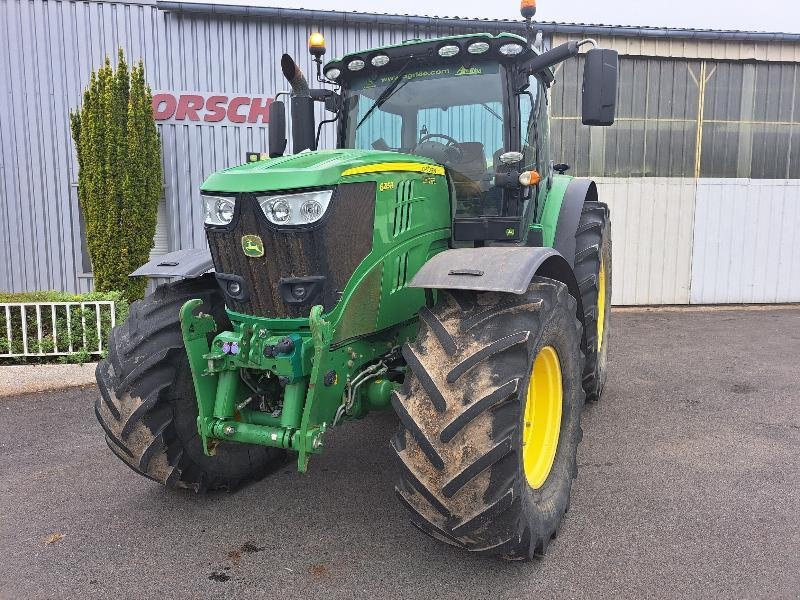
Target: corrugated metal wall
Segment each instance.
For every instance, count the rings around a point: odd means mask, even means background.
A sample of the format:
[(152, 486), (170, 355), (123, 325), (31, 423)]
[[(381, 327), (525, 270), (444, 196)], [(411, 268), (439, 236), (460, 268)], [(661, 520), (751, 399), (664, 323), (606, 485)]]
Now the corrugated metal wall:
[(597, 178), (599, 198), (609, 204), (611, 210), (613, 238), (612, 303), (616, 305), (687, 304), (690, 299), (692, 248), (692, 237), (696, 183), (693, 178)]
[[(621, 56), (617, 122), (609, 129), (583, 127), (580, 123), (579, 95), (582, 79), (582, 60), (563, 63), (558, 72), (563, 84), (553, 87), (553, 134), (555, 159), (571, 164), (575, 175), (596, 177), (602, 199), (611, 205), (615, 240), (614, 303), (625, 305), (800, 301), (800, 246), (793, 235), (800, 222), (800, 65), (777, 61), (785, 55), (774, 51), (767, 62), (729, 62), (683, 58), (704, 55), (681, 46), (676, 57)], [(636, 48), (615, 44), (622, 52), (647, 51), (647, 43)]]
[(4, 244), (0, 288), (14, 290), (51, 289), (87, 291), (92, 281), (81, 276), (84, 272), (80, 240), (80, 219), (77, 207), (77, 170), (68, 121), (68, 111), (78, 106), (83, 88), (92, 69), (100, 65), (106, 53), (114, 55), (119, 44), (131, 56), (144, 58), (151, 73), (159, 69), (159, 56), (155, 53), (154, 34), (158, 15), (152, 6), (79, 2), (50, 2), (19, 0), (0, 4), (0, 78), (4, 82), (0, 104), (0, 146), (2, 150), (2, 180), (0, 207), (4, 229), (1, 237)]
[(581, 125), (581, 95), (584, 58), (561, 63), (556, 74), (560, 83), (553, 88), (553, 134), (555, 155), (572, 166), (572, 173), (579, 176), (632, 177), (692, 177), (695, 172), (699, 88), (697, 83), (702, 64), (697, 61), (624, 57), (620, 60), (617, 118), (614, 126), (609, 128), (592, 128)]
[[(601, 198), (612, 206), (615, 238), (614, 300), (615, 304), (681, 304), (689, 302), (799, 301), (798, 276), (800, 244), (792, 237), (799, 224), (797, 179), (780, 183), (751, 180), (707, 180), (695, 176), (800, 177), (800, 66), (783, 62), (715, 62), (719, 58), (740, 58), (728, 44), (696, 45), (670, 43), (665, 51), (678, 53), (672, 58), (624, 56), (621, 63), (620, 121), (611, 129), (582, 127), (578, 117), (579, 60), (564, 64), (553, 92), (553, 159), (573, 164), (572, 174), (599, 176)], [(381, 24), (338, 24), (160, 12), (147, 0), (114, 3), (67, 0), (14, 0), (0, 3), (0, 168), (0, 289), (41, 289), (88, 290), (92, 280), (84, 272), (75, 184), (78, 174), (66, 114), (77, 106), (90, 71), (121, 46), (130, 59), (144, 58), (153, 90), (187, 91), (210, 90), (222, 93), (269, 96), (285, 86), (277, 63), (281, 51), (291, 52), (308, 75), (314, 72), (305, 45), (308, 31), (320, 29), (329, 41), (329, 56), (405, 40), (466, 32), (449, 24), (391, 27)], [(266, 127), (170, 121), (160, 125), (164, 147), (165, 201), (160, 210), (165, 228), (156, 241), (163, 250), (204, 245), (198, 187), (207, 174), (241, 161), (246, 151), (266, 149)], [(796, 45), (747, 49), (743, 43), (740, 57), (768, 61), (796, 60)], [(657, 42), (613, 39), (622, 52), (650, 55)], [(737, 265), (778, 256), (778, 263), (746, 277)], [(737, 227), (750, 233), (726, 252), (719, 236), (736, 234)], [(755, 254), (748, 254), (748, 239), (758, 240)]]
[(800, 180), (705, 179), (677, 178), (596, 178), (600, 198), (609, 204), (612, 213), (614, 253), (612, 302), (616, 305), (757, 303), (799, 302), (800, 295)]
[(698, 182), (693, 243), (691, 303), (753, 303), (798, 302), (800, 296), (800, 180), (703, 179)]
[[(752, 41), (746, 42), (721, 39), (716, 40), (676, 38), (666, 36), (645, 38), (602, 35), (592, 35), (601, 46), (615, 49), (622, 55), (645, 56), (665, 56), (677, 58), (724, 60), (735, 61), (800, 62), (800, 43), (772, 43), (764, 41)], [(553, 44), (558, 45), (576, 37), (557, 33), (553, 37)]]
[(553, 134), (556, 152), (573, 167), (572, 173), (581, 176), (631, 177), (732, 177), (761, 179), (800, 178), (800, 63), (739, 63), (662, 58), (621, 57), (620, 62), (617, 120), (612, 128), (590, 128), (582, 126), (580, 118), (580, 92), (582, 84), (583, 58), (563, 63), (558, 70), (559, 84), (553, 88)]
[[(314, 72), (306, 46), (308, 31), (320, 30), (327, 36), (329, 57), (358, 49), (396, 43), (405, 39), (462, 33), (476, 29), (430, 26), (405, 28), (355, 24), (351, 26), (160, 12), (152, 2), (89, 2), (66, 0), (13, 0), (0, 2), (0, 80), (8, 83), (0, 100), (0, 145), (2, 149), (0, 207), (3, 223), (0, 232), (0, 289), (25, 290), (54, 288), (72, 291), (87, 291), (92, 284), (83, 267), (76, 189), (77, 167), (67, 119), (69, 110), (78, 106), (90, 72), (122, 46), (129, 59), (143, 58), (152, 90), (201, 90), (269, 96), (286, 87), (278, 63), (281, 52), (290, 52), (309, 76)], [(164, 155), (166, 236), (170, 250), (204, 245), (198, 187), (209, 173), (242, 162), (245, 152), (267, 148), (267, 127), (181, 122), (160, 123)], [(163, 248), (164, 237), (156, 239)]]

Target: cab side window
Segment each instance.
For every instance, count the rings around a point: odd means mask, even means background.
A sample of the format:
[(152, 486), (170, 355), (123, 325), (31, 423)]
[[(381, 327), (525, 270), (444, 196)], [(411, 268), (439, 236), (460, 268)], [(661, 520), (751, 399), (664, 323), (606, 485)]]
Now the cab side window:
[(525, 169), (535, 169), (545, 179), (549, 174), (550, 153), (549, 140), (548, 101), (546, 88), (538, 78), (531, 76), (529, 88), (519, 95), (519, 103), (521, 131), (521, 147), (524, 158)]

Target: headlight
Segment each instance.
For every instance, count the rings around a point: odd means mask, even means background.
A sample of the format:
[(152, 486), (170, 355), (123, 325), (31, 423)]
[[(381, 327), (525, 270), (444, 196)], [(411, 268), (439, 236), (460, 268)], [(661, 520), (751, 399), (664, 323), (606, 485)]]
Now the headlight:
[(300, 208), (300, 218), (306, 222), (310, 223), (319, 219), (323, 215), (324, 210), (321, 204), (315, 200), (308, 200), (304, 202)]
[(365, 66), (365, 62), (360, 59), (356, 59), (348, 62), (348, 69), (351, 71), (358, 71), (362, 70)]
[(467, 49), (470, 54), (481, 54), (487, 52), (491, 46), (486, 42), (479, 41), (481, 42), (475, 42), (470, 44)]
[(522, 45), (515, 43), (506, 43), (499, 48), (500, 53), (506, 56), (514, 56), (519, 54), (525, 49)]
[(275, 223), (286, 223), (291, 217), (291, 208), (286, 201), (278, 199), (272, 201), (267, 204), (266, 209), (262, 204), (262, 208), (270, 220)]
[(442, 57), (448, 58), (457, 55), (460, 51), (460, 47), (456, 45), (447, 45), (443, 46), (438, 50), (438, 54)]
[(234, 215), (235, 203), (235, 199), (231, 197), (211, 196), (203, 195), (205, 220), (205, 224), (220, 226), (230, 224)]
[(333, 190), (319, 190), (301, 193), (258, 197), (259, 204), (264, 214), (271, 223), (278, 225), (304, 225), (314, 223), (323, 217), (329, 205)]

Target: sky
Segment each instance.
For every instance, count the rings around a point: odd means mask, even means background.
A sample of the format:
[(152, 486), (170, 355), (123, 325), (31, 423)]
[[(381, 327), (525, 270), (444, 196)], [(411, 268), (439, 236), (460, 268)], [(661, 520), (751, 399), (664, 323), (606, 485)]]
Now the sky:
[[(728, 29), (800, 33), (800, 0), (762, 0), (751, 2), (740, 0), (538, 0), (537, 19), (544, 21), (621, 25), (640, 25), (711, 29)], [(258, 5), (279, 7), (439, 16), (457, 16), (475, 18), (519, 19), (518, 0), (295, 0), (194, 0), (209, 3)]]

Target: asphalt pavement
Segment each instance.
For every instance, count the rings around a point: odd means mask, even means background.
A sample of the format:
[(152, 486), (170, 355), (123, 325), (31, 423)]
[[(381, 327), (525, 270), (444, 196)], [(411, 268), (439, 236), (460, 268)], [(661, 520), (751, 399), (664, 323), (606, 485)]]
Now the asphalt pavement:
[(108, 451), (91, 410), (97, 391), (90, 388), (5, 397), (0, 402), (0, 598), (416, 598), (800, 598), (800, 308), (762, 310), (616, 312), (612, 317), (610, 374), (603, 400), (584, 411), (584, 434), (570, 512), (545, 558), (529, 563), (511, 563), (475, 557), (428, 539), (411, 526), (393, 493), (394, 469), (387, 442), (396, 423), (392, 414), (378, 414), (344, 426), (328, 436), (326, 453), (312, 459), (309, 474), (299, 475), (290, 464), (270, 478), (232, 494), (199, 495), (167, 490), (134, 474)]

